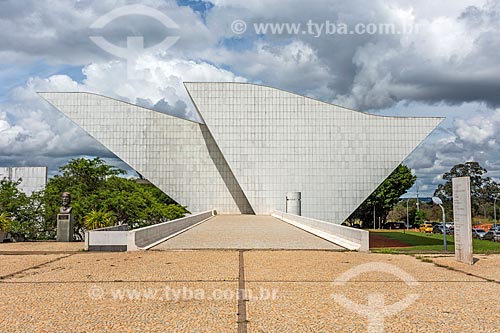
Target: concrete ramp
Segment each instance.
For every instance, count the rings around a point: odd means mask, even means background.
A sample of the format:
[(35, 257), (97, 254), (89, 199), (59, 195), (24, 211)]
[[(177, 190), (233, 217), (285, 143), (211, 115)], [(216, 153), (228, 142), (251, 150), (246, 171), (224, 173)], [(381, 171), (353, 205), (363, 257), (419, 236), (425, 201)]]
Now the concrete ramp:
[(343, 250), (344, 248), (302, 230), (271, 216), (249, 215), (218, 215), (213, 218), (195, 227), (151, 248), (153, 250), (196, 249), (302, 249)]

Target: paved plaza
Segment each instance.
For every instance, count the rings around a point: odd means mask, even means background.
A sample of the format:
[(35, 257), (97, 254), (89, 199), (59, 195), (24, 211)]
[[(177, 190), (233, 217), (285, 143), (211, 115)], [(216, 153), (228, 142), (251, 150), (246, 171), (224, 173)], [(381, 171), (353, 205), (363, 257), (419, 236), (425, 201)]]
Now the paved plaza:
[[(0, 244), (0, 326), (2, 332), (368, 332), (368, 316), (356, 313), (356, 307), (339, 301), (339, 296), (363, 306), (373, 294), (386, 305), (404, 300), (410, 295), (418, 295), (412, 303), (398, 305), (394, 313), (383, 318), (383, 332), (500, 332), (500, 255), (476, 256), (477, 262), (472, 266), (455, 263), (452, 257), (431, 257), (425, 260), (413, 256), (315, 250), (172, 250), (123, 253), (89, 253), (61, 246), (59, 254), (53, 242), (51, 253), (41, 254), (45, 243), (33, 243), (30, 253), (23, 247), (14, 255), (17, 244)], [(392, 275), (399, 270), (406, 272), (404, 277)], [(245, 290), (244, 297), (237, 298), (239, 288)], [(374, 307), (369, 314), (383, 311)], [(436, 261), (440, 266), (427, 261)]]
[(218, 215), (202, 224), (164, 242), (153, 248), (153, 250), (178, 249), (311, 249), (342, 250), (342, 248), (332, 243), (295, 227), (271, 216), (256, 215)]

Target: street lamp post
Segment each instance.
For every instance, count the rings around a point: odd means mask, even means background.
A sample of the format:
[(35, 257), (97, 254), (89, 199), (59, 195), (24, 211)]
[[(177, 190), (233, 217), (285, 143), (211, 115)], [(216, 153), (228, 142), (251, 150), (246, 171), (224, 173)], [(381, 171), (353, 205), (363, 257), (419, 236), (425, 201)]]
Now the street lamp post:
[(416, 199), (416, 209), (418, 213), (419, 210), (419, 190), (418, 181), (417, 179), (417, 183), (416, 186), (417, 184)]
[(410, 229), (409, 228), (409, 202), (410, 199), (408, 197), (407, 202), (406, 209), (407, 217), (406, 226), (406, 230)]
[(376, 216), (375, 205), (374, 203), (373, 210), (373, 228), (376, 229)]
[(445, 219), (446, 221), (445, 215), (445, 211), (442, 205), (442, 200), (438, 197), (432, 197), (432, 199), (433, 203), (439, 205), (442, 211), (443, 227), (443, 237), (444, 247), (444, 251), (447, 251), (447, 247), (446, 230), (446, 224)]
[(495, 230), (497, 225), (496, 209), (496, 202), (498, 198), (498, 194), (497, 194), (494, 199), (494, 224)]

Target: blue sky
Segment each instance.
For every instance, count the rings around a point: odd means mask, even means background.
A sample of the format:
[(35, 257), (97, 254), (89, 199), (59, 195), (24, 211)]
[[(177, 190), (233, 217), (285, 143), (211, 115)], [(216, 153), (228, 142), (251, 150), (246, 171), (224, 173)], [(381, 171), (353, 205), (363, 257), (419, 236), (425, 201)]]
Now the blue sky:
[[(500, 152), (498, 148), (500, 117), (500, 59), (497, 55), (500, 44), (500, 2), (479, 0), (413, 1), (406, 0), (386, 1), (282, 1), (215, 0), (211, 1), (127, 1), (27, 1), (23, 3), (11, 0), (0, 2), (0, 165), (48, 165), (52, 173), (71, 158), (83, 156), (101, 156), (121, 167), (127, 167), (102, 146), (36, 96), (35, 91), (55, 90), (96, 92), (142, 105), (161, 107), (163, 111), (194, 118), (193, 108), (181, 81), (243, 81), (264, 84), (375, 114), (402, 116), (445, 116), (446, 120), (405, 162), (418, 177), (421, 195), (431, 195), (442, 174), (455, 164), (473, 160), (480, 162), (495, 179), (500, 178)], [(307, 24), (318, 26), (345, 24), (350, 30), (359, 25), (391, 24), (397, 27), (418, 27), (418, 32), (400, 34), (374, 33), (332, 34), (323, 30), (321, 34), (306, 31)], [(145, 48), (133, 62), (103, 50), (88, 37), (99, 35), (121, 47), (126, 47), (126, 36), (143, 36)], [(259, 24), (286, 24), (301, 25), (300, 32), (257, 33)], [(93, 22), (119, 8), (136, 8), (103, 28), (92, 28)], [(171, 19), (178, 26), (165, 28), (162, 23), (137, 13), (138, 3)], [(169, 36), (180, 37), (174, 45), (162, 49), (148, 48)], [(145, 75), (135, 78), (126, 76), (130, 68)], [(243, 21), (247, 30), (238, 30)]]

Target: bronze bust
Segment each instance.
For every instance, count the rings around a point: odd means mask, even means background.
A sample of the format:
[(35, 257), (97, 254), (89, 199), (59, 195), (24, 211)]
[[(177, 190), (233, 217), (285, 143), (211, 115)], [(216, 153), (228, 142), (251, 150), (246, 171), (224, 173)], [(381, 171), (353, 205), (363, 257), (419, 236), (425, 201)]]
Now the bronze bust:
[(71, 196), (69, 192), (64, 192), (61, 197), (62, 205), (62, 207), (60, 207), (60, 213), (71, 213), (72, 207), (70, 207), (71, 200)]

